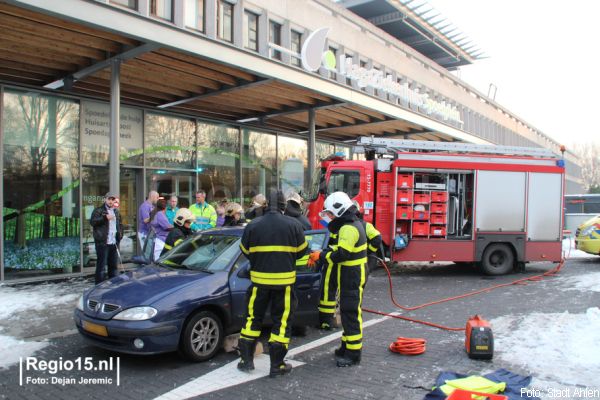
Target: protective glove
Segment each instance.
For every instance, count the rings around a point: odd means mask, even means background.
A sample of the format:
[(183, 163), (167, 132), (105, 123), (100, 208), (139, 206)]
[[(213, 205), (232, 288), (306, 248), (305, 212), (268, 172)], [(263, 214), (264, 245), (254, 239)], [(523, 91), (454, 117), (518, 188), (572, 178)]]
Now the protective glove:
[(313, 268), (315, 267), (320, 257), (321, 253), (321, 251), (315, 251), (310, 253), (309, 258), (307, 264), (308, 267)]

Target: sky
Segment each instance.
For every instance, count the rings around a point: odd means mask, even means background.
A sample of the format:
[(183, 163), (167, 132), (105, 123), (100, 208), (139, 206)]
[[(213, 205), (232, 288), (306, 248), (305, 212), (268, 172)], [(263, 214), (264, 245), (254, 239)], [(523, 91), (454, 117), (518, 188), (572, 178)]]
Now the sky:
[(463, 32), (490, 57), (476, 62), (472, 65), (461, 67), (458, 73), (460, 78), (484, 94), (488, 93), (490, 82), (497, 87), (495, 101), (548, 136), (569, 147), (577, 143), (600, 143), (600, 130), (595, 118), (599, 114), (597, 96), (600, 91), (600, 71), (596, 49), (600, 38), (597, 28), (597, 19), (600, 14), (600, 2), (592, 0), (574, 0), (569, 2), (550, 0), (427, 0), (427, 2)]

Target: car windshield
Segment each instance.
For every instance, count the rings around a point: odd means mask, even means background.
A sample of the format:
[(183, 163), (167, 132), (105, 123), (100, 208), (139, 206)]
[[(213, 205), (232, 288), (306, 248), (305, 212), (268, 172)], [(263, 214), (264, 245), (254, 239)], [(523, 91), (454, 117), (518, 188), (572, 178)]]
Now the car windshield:
[(178, 268), (208, 272), (215, 272), (225, 270), (239, 251), (239, 244), (240, 240), (239, 236), (225, 235), (201, 234), (185, 241), (177, 246), (158, 260), (158, 264), (174, 268)]

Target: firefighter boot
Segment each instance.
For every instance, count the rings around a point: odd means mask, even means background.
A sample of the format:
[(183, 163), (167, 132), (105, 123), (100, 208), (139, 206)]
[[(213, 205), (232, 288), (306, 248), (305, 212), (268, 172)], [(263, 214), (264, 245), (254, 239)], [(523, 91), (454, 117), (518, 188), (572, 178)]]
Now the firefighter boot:
[(269, 352), (271, 365), (270, 368), (270, 373), (269, 375), (271, 378), (288, 373), (292, 370), (292, 366), (289, 364), (284, 362), (284, 358), (287, 353), (287, 348), (282, 343), (271, 342)]
[(334, 353), (336, 357), (343, 358), (345, 354), (346, 348), (346, 343), (342, 341), (340, 347), (335, 350)]
[(237, 368), (242, 371), (248, 372), (255, 369), (253, 361), (254, 353), (256, 346), (256, 340), (251, 340), (240, 338), (238, 344), (239, 352), (240, 350), (241, 359), (238, 364)]
[(328, 331), (333, 329), (335, 327), (334, 325), (334, 321), (333, 314), (321, 313), (319, 315), (319, 329)]
[(337, 366), (340, 367), (347, 367), (360, 364), (361, 358), (361, 351), (359, 350), (351, 350), (345, 349), (343, 357), (338, 358), (337, 361)]

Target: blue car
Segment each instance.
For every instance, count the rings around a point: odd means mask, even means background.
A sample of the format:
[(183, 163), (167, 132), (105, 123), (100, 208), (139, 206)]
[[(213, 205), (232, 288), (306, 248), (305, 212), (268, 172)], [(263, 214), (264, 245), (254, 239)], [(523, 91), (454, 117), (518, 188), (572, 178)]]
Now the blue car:
[[(249, 262), (238, 248), (244, 227), (233, 227), (208, 230), (189, 238), (153, 263), (120, 275), (102, 283), (83, 294), (74, 313), (75, 323), (81, 335), (94, 345), (117, 352), (137, 354), (153, 354), (165, 352), (178, 351), (191, 361), (204, 361), (213, 357), (220, 349), (225, 336), (239, 332), (244, 322), (246, 292), (251, 283), (249, 277)], [(298, 306), (293, 322), (294, 326), (301, 327), (316, 324), (318, 320), (318, 306), (321, 275), (319, 271), (307, 268), (307, 255), (297, 263), (297, 280), (295, 284)], [(311, 250), (322, 250), (327, 244), (329, 236), (326, 230), (305, 232)]]

